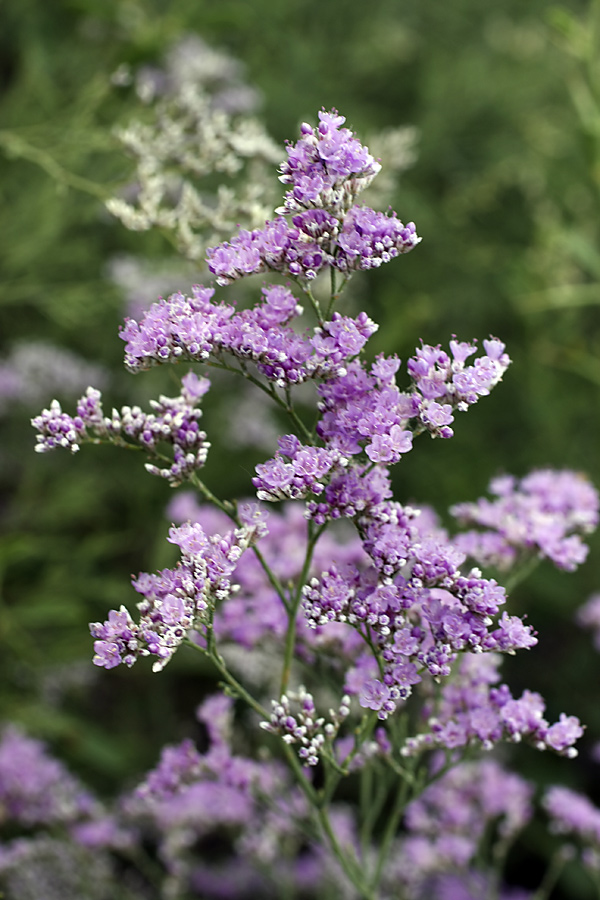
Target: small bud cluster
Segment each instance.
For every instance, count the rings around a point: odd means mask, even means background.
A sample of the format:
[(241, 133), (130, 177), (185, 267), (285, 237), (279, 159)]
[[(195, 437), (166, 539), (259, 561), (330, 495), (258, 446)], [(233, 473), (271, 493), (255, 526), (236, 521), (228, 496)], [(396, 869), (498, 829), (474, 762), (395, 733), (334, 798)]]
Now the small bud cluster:
[(481, 397), (489, 394), (492, 388), (498, 384), (510, 363), (510, 359), (505, 352), (505, 345), (497, 339), (483, 340), (485, 355), (478, 357), (472, 366), (465, 366), (465, 361), (477, 351), (476, 343), (458, 342), (455, 338), (450, 341), (451, 357), (438, 346), (423, 345), (408, 362), (407, 366), (417, 392), (420, 396), (419, 413), (420, 423), (435, 436), (446, 438), (454, 436), (450, 424), (453, 420), (452, 410), (464, 411)]
[[(325, 744), (334, 740), (338, 733), (340, 726), (350, 713), (350, 699), (348, 695), (343, 696), (338, 710), (329, 709), (329, 722), (323, 717), (316, 718), (316, 711), (313, 696), (301, 685), (297, 691), (282, 695), (278, 701), (272, 700), (272, 713), (269, 721), (260, 722), (262, 728), (271, 733), (279, 735), (286, 744), (299, 744), (298, 755), (305, 766), (316, 766)], [(293, 715), (291, 702), (298, 705), (299, 709)]]
[[(323, 479), (337, 466), (343, 466), (348, 462), (338, 451), (302, 445), (294, 435), (286, 435), (279, 439), (279, 449), (274, 458), (256, 466), (257, 476), (252, 479), (259, 500), (272, 501), (283, 499), (297, 499), (305, 497), (309, 494), (318, 495), (324, 490)], [(284, 458), (291, 460), (285, 463)]]

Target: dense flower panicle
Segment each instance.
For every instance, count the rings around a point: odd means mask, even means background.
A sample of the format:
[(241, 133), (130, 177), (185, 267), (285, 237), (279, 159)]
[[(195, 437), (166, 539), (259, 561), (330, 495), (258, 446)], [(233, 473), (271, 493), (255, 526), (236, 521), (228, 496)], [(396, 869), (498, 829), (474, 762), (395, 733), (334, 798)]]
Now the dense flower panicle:
[(284, 205), (276, 210), (278, 218), (253, 231), (241, 230), (234, 238), (207, 250), (208, 267), (222, 286), (245, 276), (271, 270), (308, 282), (314, 279), (322, 268), (334, 268), (345, 274), (377, 267), (414, 248), (419, 242), (414, 223), (402, 224), (394, 213), (387, 215), (369, 208), (354, 206), (357, 196), (371, 182), (381, 167), (348, 129), (340, 127), (346, 120), (335, 111), (331, 113), (321, 112), (318, 129), (303, 124), (300, 141), (288, 148), (288, 160), (282, 164), (280, 179), (291, 187), (286, 193)]
[(426, 705), (423, 711), (428, 729), (407, 740), (402, 750), (404, 756), (417, 755), (428, 749), (440, 748), (453, 749), (474, 745), (488, 749), (501, 740), (516, 742), (525, 741), (540, 750), (548, 749), (571, 759), (578, 754), (573, 744), (583, 735), (583, 729), (577, 717), (561, 714), (558, 722), (551, 724), (543, 717), (545, 706), (543, 698), (535, 692), (525, 690), (520, 698), (514, 699), (506, 684), (498, 686), (500, 657), (493, 653), (478, 656), (465, 655), (461, 661), (455, 677), (442, 687), (437, 701)]
[(355, 320), (335, 313), (332, 320), (315, 329), (313, 337), (299, 335), (289, 325), (290, 320), (301, 313), (302, 309), (289, 289), (282, 286), (264, 287), (262, 300), (253, 307), (236, 313), (233, 307), (211, 302), (213, 290), (195, 285), (191, 298), (178, 293), (151, 306), (139, 323), (129, 318), (120, 335), (126, 342), (125, 358), (127, 367), (134, 372), (160, 363), (186, 361), (208, 361), (210, 357), (221, 359), (223, 354), (229, 354), (244, 363), (253, 362), (266, 378), (282, 386), (297, 384), (311, 378), (343, 372), (345, 361), (358, 355), (378, 326), (363, 312)]
[(311, 627), (323, 627), (332, 622), (349, 624), (367, 639), (379, 659), (381, 672), (373, 671), (371, 651), (365, 651), (346, 677), (346, 691), (358, 694), (361, 705), (376, 711), (383, 720), (409, 697), (425, 670), (434, 678), (448, 676), (458, 652), (509, 651), (533, 646), (537, 642), (532, 630), (517, 617), (505, 613), (496, 621), (501, 606), (506, 601), (504, 589), (492, 579), (484, 579), (475, 568), (463, 576), (459, 568), (465, 557), (447, 542), (419, 528), (419, 511), (393, 503), (381, 503), (359, 519), (363, 546), (371, 561), (371, 567), (330, 565), (319, 577), (313, 577), (304, 588), (304, 612)]
[(229, 241), (207, 250), (208, 269), (215, 275), (218, 284), (224, 286), (249, 275), (273, 271), (307, 282), (313, 281), (322, 269), (333, 268), (345, 274), (355, 270), (376, 268), (401, 254), (409, 253), (420, 242), (414, 222), (404, 224), (393, 214), (389, 215), (364, 207), (351, 209), (342, 222), (325, 211), (310, 211), (296, 214), (290, 223), (283, 217), (266, 223), (264, 228), (251, 231), (242, 230)]
[(250, 525), (244, 525), (222, 536), (218, 534), (208, 537), (200, 525), (187, 523), (170, 529), (169, 540), (181, 549), (182, 559), (175, 569), (165, 569), (155, 575), (143, 573), (133, 580), (133, 587), (145, 598), (137, 605), (140, 612), (139, 624), (135, 622), (125, 607), (111, 612), (104, 623), (92, 623), (89, 628), (94, 639), (94, 665), (110, 669), (122, 663), (131, 667), (140, 656), (156, 656), (153, 671), (160, 671), (192, 630), (201, 632), (214, 605), (229, 595), (233, 588), (230, 578), (241, 556), (262, 531), (260, 520)]
[(59, 447), (76, 453), (82, 443), (105, 441), (140, 446), (151, 458), (157, 458), (161, 444), (172, 445), (173, 461), (169, 466), (160, 466), (153, 463), (146, 464), (147, 471), (167, 479), (172, 486), (179, 484), (205, 464), (210, 444), (206, 441), (207, 434), (198, 427), (203, 412), (196, 405), (210, 386), (209, 381), (190, 372), (182, 381), (181, 394), (175, 398), (160, 397), (158, 401), (149, 401), (154, 411), (147, 414), (138, 407), (125, 406), (119, 411), (114, 409), (109, 417), (104, 414), (100, 392), (90, 387), (77, 404), (77, 414), (74, 418), (63, 412), (58, 401), (54, 402), (31, 422), (40, 433), (37, 437), (36, 451), (47, 452)]
[(586, 559), (588, 549), (579, 535), (591, 532), (598, 524), (599, 494), (583, 475), (567, 470), (547, 470), (535, 470), (521, 480), (506, 475), (491, 481), (489, 489), (495, 499), (482, 498), (474, 503), (457, 504), (450, 511), (462, 524), (479, 526), (485, 531), (469, 531), (455, 538), (455, 543), (481, 564), (509, 568), (523, 551), (532, 552), (549, 559), (559, 568), (572, 571)]
[(428, 430), (433, 436), (452, 437), (453, 410), (466, 408), (494, 386), (499, 381), (509, 362), (500, 342), (492, 340), (483, 342), (489, 354), (476, 359), (474, 367), (478, 372), (477, 390), (468, 396), (458, 391), (452, 379), (460, 374), (466, 377), (469, 373), (464, 367), (463, 355), (457, 348), (454, 364), (441, 348), (421, 347), (407, 365), (413, 383), (411, 390), (402, 393), (396, 385), (396, 375), (401, 362), (395, 357), (379, 356), (370, 369), (361, 361), (357, 359), (348, 364), (344, 373), (329, 378), (319, 386), (321, 415), (316, 430), (327, 446), (336, 448), (346, 456), (356, 455), (364, 451), (371, 462), (386, 465), (393, 465), (412, 448), (414, 432)]

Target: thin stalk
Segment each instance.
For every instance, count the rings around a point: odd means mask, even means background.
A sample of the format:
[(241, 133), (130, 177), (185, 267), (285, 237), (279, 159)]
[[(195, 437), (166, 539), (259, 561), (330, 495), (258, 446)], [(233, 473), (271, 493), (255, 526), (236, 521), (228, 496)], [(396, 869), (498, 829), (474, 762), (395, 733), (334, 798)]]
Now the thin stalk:
[(295, 648), (297, 621), (297, 615), (302, 595), (302, 589), (306, 582), (312, 561), (314, 549), (319, 538), (327, 526), (326, 522), (315, 530), (312, 521), (308, 521), (308, 542), (304, 561), (295, 592), (289, 604), (288, 613), (288, 625), (286, 634), (283, 665), (280, 688), (280, 696), (286, 693), (291, 673), (291, 669)]
[(313, 435), (299, 417), (294, 408), (288, 395), (289, 388), (286, 389), (286, 400), (284, 401), (277, 393), (271, 384), (266, 385), (253, 375), (244, 367), (240, 368), (235, 367), (222, 362), (207, 362), (208, 366), (221, 369), (235, 374), (244, 378), (257, 387), (278, 405), (292, 420), (297, 429), (309, 443), (313, 442)]
[(383, 872), (384, 867), (388, 857), (391, 844), (396, 833), (404, 810), (409, 800), (409, 785), (407, 780), (402, 780), (397, 791), (392, 810), (388, 818), (381, 843), (376, 865), (371, 884), (374, 891), (378, 888)]
[(531, 900), (549, 900), (551, 894), (555, 886), (567, 860), (564, 855), (560, 850), (554, 854), (543, 878), (536, 892), (532, 895)]
[(535, 570), (541, 561), (539, 557), (532, 555), (527, 559), (524, 559), (522, 563), (510, 577), (506, 579), (505, 588), (506, 592), (509, 593), (513, 590)]
[(332, 851), (346, 875), (361, 895), (362, 900), (378, 900), (373, 888), (363, 881), (362, 871), (357, 861), (346, 854), (341, 847), (333, 830), (326, 810), (320, 807), (317, 811), (318, 820), (325, 835)]
[[(229, 501), (222, 501), (214, 495), (199, 477), (194, 473), (189, 479), (192, 484), (194, 484), (206, 499), (227, 515), (239, 528), (242, 524), (237, 513), (236, 504)], [(286, 611), (289, 606), (288, 599), (282, 586), (265, 559), (262, 553), (254, 543), (251, 548), (264, 571), (271, 585), (279, 597)]]
[(7, 154), (19, 158), (25, 159), (41, 168), (55, 181), (64, 187), (69, 187), (91, 195), (103, 201), (110, 197), (110, 190), (105, 187), (67, 170), (45, 150), (31, 144), (24, 138), (10, 131), (4, 130), (0, 132), (0, 146), (4, 147)]
[[(218, 652), (214, 643), (214, 635), (212, 635), (212, 628), (207, 629), (207, 649), (203, 648), (189, 639), (185, 642), (211, 660), (224, 680), (237, 695), (264, 720), (269, 720), (270, 714), (237, 680), (228, 669), (224, 661)], [(208, 649), (209, 645), (212, 649)]]
[(318, 301), (314, 296), (308, 284), (304, 285), (303, 283), (302, 288), (304, 292), (310, 301), (317, 318), (320, 327), (322, 327), (326, 324)]
[(360, 793), (359, 797), (361, 826), (360, 827), (360, 843), (364, 857), (370, 845), (374, 826), (380, 815), (388, 793), (389, 781), (385, 778), (378, 778), (374, 797), (372, 796), (373, 778), (373, 772), (371, 767), (367, 766), (361, 769), (360, 780)]

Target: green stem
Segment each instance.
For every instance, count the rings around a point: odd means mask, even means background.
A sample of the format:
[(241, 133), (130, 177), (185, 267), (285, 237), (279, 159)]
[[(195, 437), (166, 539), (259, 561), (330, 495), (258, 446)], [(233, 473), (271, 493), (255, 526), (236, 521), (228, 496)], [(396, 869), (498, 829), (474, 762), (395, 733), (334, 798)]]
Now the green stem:
[(228, 669), (224, 661), (218, 652), (214, 640), (214, 636), (211, 624), (207, 628), (207, 648), (203, 648), (189, 639), (185, 642), (211, 660), (227, 684), (234, 692), (238, 696), (264, 720), (268, 721), (270, 717), (270, 713), (242, 686)]
[[(237, 509), (236, 504), (229, 501), (222, 501), (216, 497), (198, 476), (197, 474), (193, 473), (189, 480), (201, 492), (205, 499), (214, 505), (228, 516), (239, 528), (242, 524), (237, 513)], [(252, 543), (251, 548), (264, 571), (271, 585), (277, 594), (286, 610), (289, 606), (288, 599), (282, 586), (265, 559), (262, 553), (256, 545)]]
[(313, 444), (313, 435), (298, 415), (293, 407), (289, 393), (289, 387), (286, 388), (286, 400), (284, 401), (277, 393), (271, 384), (266, 385), (253, 375), (244, 367), (239, 368), (231, 366), (224, 362), (208, 362), (207, 365), (212, 367), (221, 369), (235, 374), (244, 378), (257, 387), (271, 399), (289, 416), (299, 432), (309, 443)]
[(309, 285), (307, 284), (301, 284), (302, 288), (304, 292), (310, 301), (317, 318), (320, 327), (322, 327), (326, 324), (319, 304), (317, 300), (314, 296)]
[(70, 187), (91, 195), (103, 201), (111, 194), (102, 186), (85, 178), (68, 171), (44, 150), (31, 144), (23, 138), (9, 131), (0, 131), (0, 145), (4, 148), (7, 155), (25, 159), (41, 168), (55, 181), (65, 187)]
[(409, 784), (408, 780), (402, 780), (397, 791), (392, 810), (388, 818), (381, 843), (376, 865), (371, 884), (374, 891), (378, 888), (383, 872), (384, 867), (388, 857), (391, 844), (396, 834), (404, 810), (409, 800)]
[(378, 778), (375, 796), (372, 796), (373, 778), (372, 767), (366, 766), (361, 769), (360, 778), (360, 793), (359, 797), (360, 811), (360, 842), (364, 858), (370, 848), (373, 830), (376, 822), (380, 815), (388, 793), (389, 783), (388, 779), (382, 777)]
[(327, 522), (315, 529), (313, 522), (308, 520), (308, 540), (306, 552), (302, 569), (298, 581), (295, 593), (288, 606), (288, 625), (286, 635), (280, 690), (280, 696), (286, 693), (291, 673), (291, 669), (295, 648), (298, 610), (302, 596), (302, 591), (308, 576), (316, 543), (327, 526)]
[(549, 900), (551, 894), (566, 863), (566, 858), (560, 850), (554, 854), (543, 878), (537, 890), (532, 896), (531, 900)]
[(511, 592), (535, 570), (541, 561), (539, 557), (532, 555), (523, 560), (510, 577), (506, 579), (505, 588), (507, 595)]
[(327, 811), (323, 808), (318, 808), (317, 813), (318, 821), (329, 843), (331, 850), (345, 873), (351, 882), (360, 893), (362, 900), (377, 900), (376, 894), (372, 888), (363, 881), (362, 869), (358, 861), (346, 854), (341, 847), (333, 830), (331, 824)]

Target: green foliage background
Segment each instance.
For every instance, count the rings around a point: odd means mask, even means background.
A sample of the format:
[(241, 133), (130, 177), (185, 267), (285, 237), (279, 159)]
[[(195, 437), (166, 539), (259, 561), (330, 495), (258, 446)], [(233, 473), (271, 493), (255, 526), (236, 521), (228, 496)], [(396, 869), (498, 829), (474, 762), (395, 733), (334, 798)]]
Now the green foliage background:
[[(103, 211), (102, 201), (132, 170), (111, 129), (139, 112), (133, 91), (112, 86), (109, 78), (119, 65), (159, 62), (169, 44), (190, 30), (240, 59), (264, 97), (263, 117), (276, 140), (293, 138), (301, 121), (313, 121), (320, 106), (339, 108), (359, 135), (407, 123), (419, 129), (418, 160), (389, 202), (405, 221), (413, 218), (424, 240), (415, 253), (356, 282), (354, 300), (382, 324), (373, 348), (409, 357), (420, 337), (429, 343), (494, 334), (505, 340), (514, 363), (501, 387), (460, 421), (453, 441), (427, 441), (396, 470), (397, 497), (431, 503), (442, 513), (451, 503), (481, 495), (491, 475), (545, 466), (582, 470), (600, 486), (600, 335), (598, 309), (600, 302), (600, 4), (462, 0), (410, 3), (399, 0), (316, 2), (156, 0), (25, 0), (0, 6), (0, 349), (5, 356), (20, 339), (44, 338), (112, 369), (110, 405), (148, 398), (168, 384), (168, 372), (133, 378), (121, 372), (122, 345), (117, 336), (123, 300), (105, 273), (108, 259), (121, 252), (158, 259), (171, 251), (160, 236), (128, 232)], [(166, 486), (146, 475), (136, 455), (92, 447), (74, 457), (34, 455), (29, 417), (38, 411), (20, 406), (3, 415), (0, 451), (0, 716), (20, 721), (46, 739), (79, 771), (107, 792), (151, 766), (162, 743), (180, 738), (209, 678), (183, 653), (159, 678), (140, 665), (126, 673), (91, 671), (87, 622), (132, 599), (129, 574), (169, 563), (164, 508), (171, 495)], [(575, 610), (600, 584), (600, 544), (595, 537), (587, 565), (573, 577), (543, 566), (514, 593), (514, 604), (539, 630), (540, 646), (507, 665), (507, 677), (550, 698), (550, 716), (574, 712), (589, 724), (587, 747), (600, 737), (597, 655), (572, 621)], [(216, 449), (207, 471), (212, 488), (223, 495), (248, 492), (250, 463), (211, 432), (209, 407), (206, 424)], [(534, 758), (524, 750), (518, 762), (525, 770), (594, 790), (590, 765)]]

